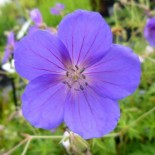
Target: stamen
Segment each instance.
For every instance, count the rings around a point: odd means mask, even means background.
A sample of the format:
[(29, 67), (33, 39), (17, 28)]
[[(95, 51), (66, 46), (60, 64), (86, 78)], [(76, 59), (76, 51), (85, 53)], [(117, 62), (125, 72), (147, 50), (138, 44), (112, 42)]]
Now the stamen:
[(78, 71), (79, 69), (79, 68), (76, 64), (75, 67)]
[(66, 72), (66, 76), (68, 77), (69, 76), (69, 72)]
[(85, 75), (82, 74), (82, 78), (85, 79), (86, 79)]
[(71, 85), (66, 81), (61, 82), (64, 84), (66, 84), (70, 89), (71, 87)]
[(64, 84), (66, 84), (66, 81), (61, 82)]
[(76, 71), (72, 68), (69, 68), (74, 72)]
[(83, 73), (85, 69), (84, 67), (80, 72), (81, 73)]
[(80, 89), (83, 90), (84, 90), (84, 88), (81, 84), (80, 86)]
[(76, 91), (81, 91), (79, 89), (75, 88), (73, 89)]
[(66, 83), (69, 88), (71, 88), (71, 86), (68, 82)]

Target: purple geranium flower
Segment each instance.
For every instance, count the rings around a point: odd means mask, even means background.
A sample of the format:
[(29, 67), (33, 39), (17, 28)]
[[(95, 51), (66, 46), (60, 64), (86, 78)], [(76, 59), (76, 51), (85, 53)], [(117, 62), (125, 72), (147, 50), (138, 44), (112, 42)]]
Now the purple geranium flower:
[(144, 30), (144, 36), (151, 46), (155, 47), (155, 18), (153, 17), (151, 18), (149, 18), (146, 23)]
[(2, 62), (3, 64), (7, 62), (14, 50), (15, 45), (15, 41), (14, 32), (10, 32), (7, 37), (7, 42), (5, 50), (3, 60), (2, 58)]
[(60, 15), (62, 11), (63, 11), (65, 7), (64, 4), (58, 3), (56, 3), (56, 5), (50, 9), (50, 12), (55, 15)]
[(120, 116), (120, 110), (117, 101), (134, 92), (138, 85), (140, 80), (140, 62), (138, 57), (134, 54), (130, 48), (112, 43), (112, 34), (110, 28), (99, 13), (80, 10), (78, 10), (66, 16), (59, 25), (58, 33), (57, 37), (45, 31), (40, 30), (32, 34), (27, 36), (21, 40), (15, 52), (15, 66), (18, 73), (22, 76), (30, 81), (22, 97), (22, 109), (24, 117), (34, 126), (36, 127), (50, 130), (57, 127), (63, 122), (74, 132), (86, 139), (103, 136), (113, 130), (116, 126)]

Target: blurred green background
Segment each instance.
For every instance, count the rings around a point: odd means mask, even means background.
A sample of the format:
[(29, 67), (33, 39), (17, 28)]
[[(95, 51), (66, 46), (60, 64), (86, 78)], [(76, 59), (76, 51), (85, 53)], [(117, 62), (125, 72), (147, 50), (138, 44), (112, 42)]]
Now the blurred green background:
[[(129, 46), (138, 54), (141, 60), (142, 75), (141, 76), (141, 82), (136, 92), (132, 95), (120, 101), (121, 115), (117, 128), (113, 132), (106, 136), (99, 139), (93, 139), (88, 141), (90, 152), (94, 155), (155, 155), (155, 49), (149, 46), (143, 35), (143, 31), (146, 21), (148, 11), (155, 15), (155, 11), (153, 9), (155, 5), (153, 1), (147, 0), (123, 0), (119, 1), (101, 0), (58, 0), (65, 5), (64, 15), (78, 9), (82, 9), (98, 11), (103, 15), (111, 27), (114, 37), (114, 42), (117, 43)], [(12, 74), (5, 72), (1, 70), (0, 73), (0, 146), (0, 154), (5, 155), (25, 155), (63, 155), (68, 154), (60, 142), (61, 138), (53, 139), (50, 135), (58, 135), (62, 136), (65, 130), (65, 125), (61, 126), (54, 132), (37, 129), (33, 127), (22, 117), (20, 109), (21, 102), (20, 97), (27, 82), (19, 77), (16, 73)], [(64, 16), (51, 15), (49, 9), (59, 1), (55, 0), (13, 0), (12, 2), (0, 6), (0, 58), (2, 59), (4, 52), (6, 41), (5, 32), (12, 30), (17, 33), (18, 33), (21, 28), (23, 21), (29, 20), (29, 11), (34, 8), (38, 7), (43, 16), (44, 22), (49, 26), (56, 27)], [(34, 139), (28, 144), (26, 139), (25, 141), (26, 134), (30, 135), (47, 136)], [(13, 84), (15, 84), (16, 95), (12, 89)], [(17, 98), (18, 107), (14, 104), (15, 100), (14, 97)]]

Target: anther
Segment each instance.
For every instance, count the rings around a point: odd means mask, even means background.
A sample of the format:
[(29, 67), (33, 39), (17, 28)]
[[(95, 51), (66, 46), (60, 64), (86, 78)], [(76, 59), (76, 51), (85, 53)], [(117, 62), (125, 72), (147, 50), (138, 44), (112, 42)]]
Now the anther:
[(76, 65), (75, 66), (75, 67), (78, 71), (79, 67)]
[(76, 91), (81, 91), (79, 89), (75, 88), (73, 89)]
[(68, 87), (71, 88), (71, 85), (66, 81), (61, 82), (64, 84), (67, 84)]
[(66, 81), (61, 82), (64, 84), (66, 84)]
[(80, 73), (84, 72), (85, 68), (83, 68), (80, 72)]
[(66, 83), (69, 88), (71, 88), (71, 86), (67, 81)]
[(75, 71), (72, 67), (71, 70), (75, 72)]
[(66, 72), (66, 76), (68, 77), (69, 76), (69, 72)]
[(80, 84), (80, 89), (83, 90), (84, 90), (83, 86), (81, 85)]
[(85, 75), (82, 74), (82, 78), (85, 79), (86, 79)]
[(88, 84), (89, 83), (85, 82), (85, 85), (88, 86)]

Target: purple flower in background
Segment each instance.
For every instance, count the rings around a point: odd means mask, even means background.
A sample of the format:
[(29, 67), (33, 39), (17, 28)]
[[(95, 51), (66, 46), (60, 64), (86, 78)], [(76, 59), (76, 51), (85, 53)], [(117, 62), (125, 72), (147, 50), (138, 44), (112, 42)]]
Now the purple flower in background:
[(56, 5), (50, 9), (50, 12), (55, 15), (60, 15), (62, 11), (63, 11), (65, 7), (64, 4), (58, 3), (56, 3)]
[(4, 55), (2, 61), (3, 64), (7, 62), (11, 55), (12, 54), (13, 54), (14, 49), (15, 45), (15, 41), (14, 32), (10, 32), (7, 37), (7, 43), (5, 49)]
[(151, 18), (149, 18), (146, 23), (144, 30), (144, 36), (151, 46), (155, 46), (155, 18), (153, 17)]
[(43, 21), (42, 15), (41, 14), (39, 10), (39, 9), (36, 8), (31, 11), (30, 12), (30, 16), (32, 21), (33, 21), (35, 25), (30, 27), (29, 32), (27, 33), (31, 34), (38, 30), (39, 29), (47, 30), (47, 31), (51, 32), (51, 29), (47, 27), (45, 23)]
[(32, 20), (35, 24), (35, 25), (39, 27), (39, 26), (43, 24), (43, 21), (42, 16), (39, 10), (39, 9), (36, 8), (31, 11), (30, 12), (30, 16)]
[(22, 97), (22, 109), (24, 117), (35, 127), (50, 130), (57, 127), (64, 121), (69, 128), (69, 129), (87, 139), (95, 137), (100, 137), (112, 131), (116, 126), (120, 116), (120, 110), (117, 101), (129, 95), (134, 92), (138, 85), (140, 80), (140, 62), (137, 56), (130, 48), (112, 43), (112, 34), (109, 26), (108, 25), (99, 13), (80, 10), (79, 10), (67, 15), (60, 24), (57, 37), (45, 31), (40, 30), (32, 34), (27, 36), (21, 40), (15, 52), (15, 66), (18, 73), (23, 77), (30, 81)]

